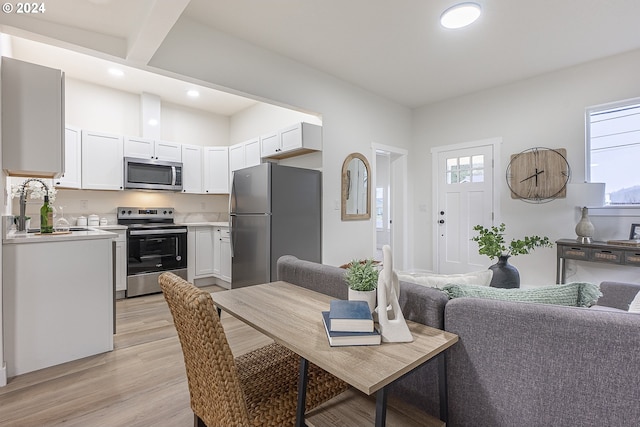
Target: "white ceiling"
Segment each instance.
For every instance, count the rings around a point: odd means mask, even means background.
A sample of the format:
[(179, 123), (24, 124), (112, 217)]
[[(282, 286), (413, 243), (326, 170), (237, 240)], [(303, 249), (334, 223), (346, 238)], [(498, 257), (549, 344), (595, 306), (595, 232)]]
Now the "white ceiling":
[(56, 44), (115, 58), (144, 67), (175, 22), (183, 16), (328, 73), (409, 107), (415, 107), (516, 81), (601, 58), (640, 48), (640, 34), (638, 23), (640, 0), (476, 0), (483, 7), (483, 14), (477, 22), (463, 30), (446, 30), (438, 25), (439, 15), (455, 0), (78, 0), (56, 0), (45, 3), (48, 10), (44, 14), (28, 16), (3, 13), (0, 17), (0, 31), (35, 39), (34, 34)]

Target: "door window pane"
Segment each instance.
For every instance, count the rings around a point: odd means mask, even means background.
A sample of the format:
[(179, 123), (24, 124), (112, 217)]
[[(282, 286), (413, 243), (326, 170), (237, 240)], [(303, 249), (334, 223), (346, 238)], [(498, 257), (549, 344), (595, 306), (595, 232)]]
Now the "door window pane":
[(457, 184), (475, 182), (484, 182), (484, 156), (482, 155), (470, 156), (472, 157), (467, 156), (458, 158), (449, 158), (446, 162), (447, 168), (446, 175), (446, 182), (449, 184)]

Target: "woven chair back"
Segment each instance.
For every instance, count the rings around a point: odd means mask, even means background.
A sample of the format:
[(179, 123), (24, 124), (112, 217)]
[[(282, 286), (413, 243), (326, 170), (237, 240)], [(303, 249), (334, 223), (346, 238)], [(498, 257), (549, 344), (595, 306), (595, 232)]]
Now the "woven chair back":
[(172, 315), (182, 348), (185, 363), (192, 411), (208, 426), (245, 426), (250, 425), (243, 393), (239, 382), (236, 364), (212, 300), (211, 295), (172, 273), (163, 273), (159, 278), (159, 283)]

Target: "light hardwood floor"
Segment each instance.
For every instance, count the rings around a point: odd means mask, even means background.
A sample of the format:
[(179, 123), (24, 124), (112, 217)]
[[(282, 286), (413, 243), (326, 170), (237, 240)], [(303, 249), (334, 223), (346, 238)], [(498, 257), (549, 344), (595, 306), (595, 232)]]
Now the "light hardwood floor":
[[(180, 346), (168, 308), (161, 294), (147, 296), (117, 301), (117, 329), (114, 351), (71, 362), (12, 378), (6, 387), (0, 387), (0, 427), (80, 426), (85, 427), (119, 426), (188, 427), (193, 425), (193, 416), (189, 404), (189, 395)], [(335, 427), (373, 425), (375, 401), (356, 391), (349, 390), (308, 415), (308, 425)], [(238, 355), (268, 343), (269, 339), (236, 319), (223, 313), (222, 320), (232, 351)], [(411, 408), (389, 409), (387, 420), (387, 426), (428, 427), (442, 427), (444, 423)], [(208, 291), (218, 291), (219, 287), (209, 287)]]

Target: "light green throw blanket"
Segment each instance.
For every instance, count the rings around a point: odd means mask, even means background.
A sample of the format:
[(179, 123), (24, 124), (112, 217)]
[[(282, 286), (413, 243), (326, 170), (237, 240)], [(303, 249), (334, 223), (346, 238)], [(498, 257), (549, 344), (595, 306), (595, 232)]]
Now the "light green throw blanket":
[(529, 288), (523, 289), (519, 288), (511, 289), (494, 288), (485, 286), (471, 285), (457, 285), (453, 284), (444, 286), (442, 290), (447, 294), (449, 298), (470, 297), (515, 301), (583, 307), (589, 307), (595, 304), (600, 296), (602, 296), (598, 285), (590, 283), (568, 283), (570, 284), (555, 285), (536, 288)]

